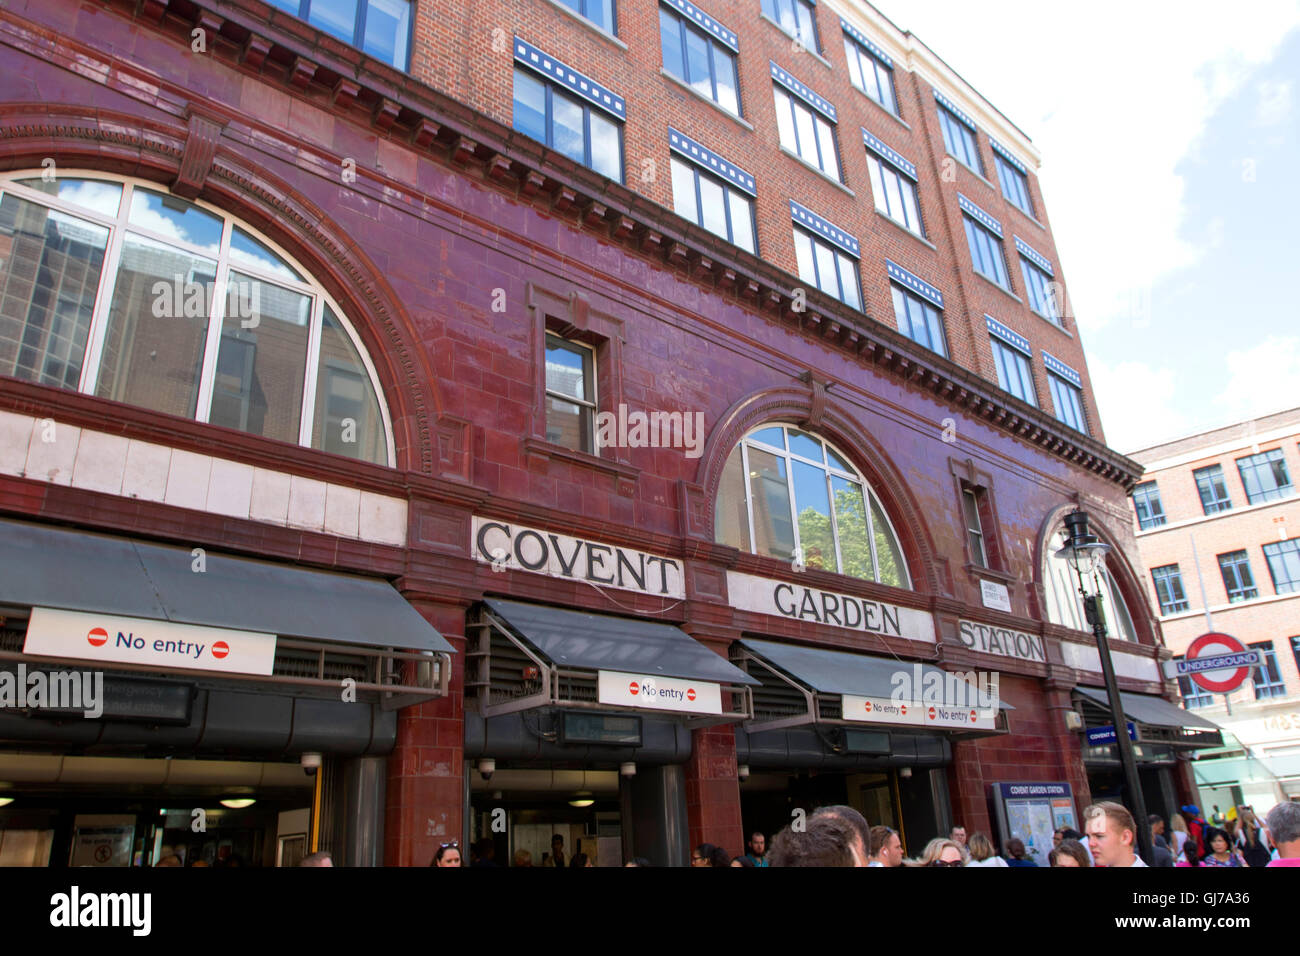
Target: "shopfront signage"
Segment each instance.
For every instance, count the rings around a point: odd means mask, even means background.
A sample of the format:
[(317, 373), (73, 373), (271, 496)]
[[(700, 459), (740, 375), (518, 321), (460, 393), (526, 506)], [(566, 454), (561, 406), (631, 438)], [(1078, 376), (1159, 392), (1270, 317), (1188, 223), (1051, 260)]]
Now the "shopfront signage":
[(32, 609), (23, 652), (34, 655), (81, 660), (114, 662), (135, 665), (145, 668), (162, 667), (271, 676), (274, 666), (276, 638), (273, 634), (207, 627), (86, 612), (38, 608)]
[(827, 625), (933, 643), (935, 639), (933, 619), (929, 613), (850, 595), (821, 590), (784, 581), (763, 578), (739, 572), (728, 572), (728, 588), (731, 605), (738, 609), (778, 616), (815, 624)]
[(982, 603), (986, 607), (1010, 613), (1011, 607), (1008, 588), (1003, 584), (981, 579), (980, 582)]
[(472, 520), (471, 549), (476, 559), (501, 570), (520, 570), (649, 595), (682, 599), (685, 595), (682, 565), (678, 560), (641, 551), (526, 527), (510, 522), (476, 516)]
[(884, 698), (842, 694), (842, 715), (844, 720), (935, 728), (994, 730), (997, 713), (995, 709), (928, 704), (916, 701), (902, 702)]
[(1025, 632), (990, 626), (967, 620), (959, 620), (958, 634), (963, 644), (972, 650), (1029, 661), (1046, 662), (1042, 637)]
[[(1117, 738), (1115, 726), (1112, 724), (1090, 729), (1086, 733), (1087, 746), (1098, 746), (1116, 743)], [(1137, 741), (1137, 734), (1135, 724), (1131, 721), (1126, 722), (1127, 732), (1130, 740)]]
[(598, 671), (598, 699), (600, 703), (654, 710), (722, 715), (721, 688), (720, 684), (624, 672)]

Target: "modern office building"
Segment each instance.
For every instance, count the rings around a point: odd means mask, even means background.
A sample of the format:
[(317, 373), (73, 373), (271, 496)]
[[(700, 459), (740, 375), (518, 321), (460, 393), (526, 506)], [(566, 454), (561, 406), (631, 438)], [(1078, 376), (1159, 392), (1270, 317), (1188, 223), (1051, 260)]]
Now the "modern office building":
[(1224, 728), (1226, 747), (1201, 754), (1193, 766), (1207, 813), (1248, 802), (1260, 810), (1284, 799), (1300, 799), (1300, 502), (1295, 483), (1300, 467), (1300, 407), (1146, 448), (1130, 456), (1147, 468), (1133, 492), (1138, 545), (1169, 650), (1181, 660), (1197, 637), (1212, 632), (1229, 634), (1264, 658), (1234, 693), (1216, 694), (1187, 678), (1178, 678), (1184, 707)]
[[(1095, 643), (1060, 548), (1063, 515), (1082, 507), (1111, 553), (1099, 577), (1150, 808), (1167, 812), (1190, 790), (1187, 754), (1217, 735), (1163, 698), (1161, 631), (1147, 604), (1127, 498), (1141, 468), (1106, 446), (1028, 137), (914, 36), (857, 0), (408, 2), (404, 0), (45, 0), (0, 10), (0, 64), (7, 79), (0, 125), (0, 664), (104, 675), (104, 711), (95, 718), (26, 701), (0, 713), (0, 861), (154, 863), (166, 852), (281, 864), (322, 845), (347, 864), (427, 865), (441, 842), (492, 838), (499, 858), (549, 853), (553, 834), (610, 866), (637, 854), (677, 865), (703, 840), (740, 852), (746, 830), (774, 831), (820, 804), (849, 803), (901, 830), (911, 853), (958, 820), (973, 831), (1004, 819), (1035, 848), (1094, 797), (1123, 792), (1113, 748), (1085, 736), (1111, 722)], [(954, 699), (974, 684), (989, 707)]]

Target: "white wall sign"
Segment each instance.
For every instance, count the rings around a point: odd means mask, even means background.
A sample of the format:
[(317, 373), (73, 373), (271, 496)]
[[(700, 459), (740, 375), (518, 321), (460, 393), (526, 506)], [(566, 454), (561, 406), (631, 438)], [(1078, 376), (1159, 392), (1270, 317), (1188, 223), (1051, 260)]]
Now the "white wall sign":
[(1041, 636), (1029, 634), (1025, 632), (990, 626), (967, 620), (959, 620), (958, 636), (966, 647), (986, 653), (1031, 661), (1046, 662), (1045, 651)]
[(651, 595), (681, 599), (685, 597), (684, 582), (681, 563), (675, 559), (565, 535), (552, 533), (475, 515), (472, 520), (471, 551), (477, 560), (505, 570), (521, 570)]
[(897, 702), (890, 699), (852, 695), (842, 695), (842, 719), (852, 721), (938, 728), (956, 728), (986, 730), (995, 730), (996, 710), (938, 705), (929, 705), (919, 702)]
[(986, 607), (1011, 613), (1011, 607), (1008, 588), (1003, 584), (982, 579), (980, 581), (982, 603)]
[[(1116, 650), (1116, 645), (1124, 642), (1111, 640), (1111, 653), (1116, 675), (1154, 682), (1162, 681), (1159, 667), (1154, 659)], [(1064, 663), (1074, 669), (1101, 672), (1100, 656), (1097, 647), (1066, 641), (1059, 641)]]
[(763, 578), (739, 572), (728, 571), (728, 588), (730, 603), (735, 608), (804, 621), (934, 643), (935, 637), (933, 617), (927, 612), (888, 604), (854, 596), (815, 589), (783, 581)]
[(198, 670), (265, 675), (272, 675), (274, 664), (276, 638), (273, 634), (233, 630), (84, 612), (34, 608), (30, 617), (24, 650), (28, 654), (93, 661), (109, 661), (137, 665), (146, 668), (160, 666)]
[(600, 703), (647, 709), (722, 715), (721, 690), (720, 684), (623, 672), (598, 671), (598, 699)]

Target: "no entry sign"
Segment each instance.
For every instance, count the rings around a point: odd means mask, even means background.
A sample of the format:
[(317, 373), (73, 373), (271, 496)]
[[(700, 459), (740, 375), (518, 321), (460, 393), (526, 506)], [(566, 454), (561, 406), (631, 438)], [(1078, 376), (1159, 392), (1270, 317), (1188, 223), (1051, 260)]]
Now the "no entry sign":
[(1259, 651), (1250, 650), (1236, 638), (1223, 633), (1211, 632), (1200, 636), (1190, 644), (1182, 661), (1168, 661), (1166, 673), (1170, 676), (1188, 677), (1201, 687), (1213, 693), (1227, 694), (1237, 689), (1249, 675), (1252, 668), (1263, 663)]

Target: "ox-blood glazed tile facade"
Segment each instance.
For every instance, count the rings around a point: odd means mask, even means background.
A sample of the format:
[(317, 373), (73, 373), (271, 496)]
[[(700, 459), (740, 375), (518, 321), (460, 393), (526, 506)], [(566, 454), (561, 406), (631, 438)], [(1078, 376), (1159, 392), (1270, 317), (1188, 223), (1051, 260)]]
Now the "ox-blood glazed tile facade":
[[(186, 453), (320, 483), (361, 512), (308, 526), (276, 508), (277, 478), (258, 479), (271, 503), (230, 514), (229, 494), (152, 502), (28, 468), (30, 449), (0, 470), (0, 508), (5, 516), (387, 579), (455, 648), (447, 697), (400, 709), (389, 754), (338, 757), (339, 794), (362, 792), (383, 823), (382, 862), (425, 866), (441, 842), (486, 833), (464, 814), (467, 779), (484, 801), (497, 798), (472, 765), (493, 747), (466, 734), (483, 723), (471, 656), (485, 596), (672, 624), (726, 658), (743, 637), (1000, 674), (1008, 733), (947, 742), (937, 763), (861, 760), (844, 772), (889, 777), (911, 853), (952, 821), (990, 830), (990, 783), (1068, 781), (1080, 811), (1091, 793), (1071, 690), (1101, 683), (1087, 634), (1053, 613), (1048, 565), (1062, 514), (1081, 505), (1116, 552), (1110, 573), (1134, 620), (1117, 669), (1127, 691), (1165, 694), (1156, 666), (1165, 653), (1145, 599), (1126, 497), (1139, 468), (1105, 447), (1073, 318), (1061, 329), (1029, 311), (1014, 241), (1017, 235), (1059, 268), (1027, 139), (917, 41), (860, 4), (816, 6), (823, 55), (799, 54), (754, 3), (717, 5), (717, 17), (738, 33), (742, 124), (663, 77), (655, 7), (620, 2), (617, 43), (548, 2), (416, 5), (410, 74), (399, 72), (257, 0), (11, 3), (0, 16), (0, 62), (10, 80), (0, 127), (0, 171), (115, 178), (191, 198), (272, 242), (337, 304), (367, 354), (391, 424), (393, 468), (9, 377), (0, 378), (0, 435), (46, 421)], [(715, 541), (715, 510), (729, 453), (760, 424), (792, 424), (831, 443), (874, 492), (897, 533), (911, 588), (893, 587), (744, 552)], [(692, 730), (689, 752), (646, 760), (620, 796), (624, 853), (665, 838), (642, 820), (680, 798), (688, 825), (663, 861), (680, 863), (684, 837), (741, 852), (744, 829), (774, 826), (755, 777), (817, 779), (809, 766), (766, 763), (731, 724)], [(623, 147), (628, 186), (612, 182), (510, 129), (513, 37), (543, 46), (627, 99)], [(593, 455), (558, 447), (547, 439), (545, 343), (548, 330), (593, 347), (598, 409), (703, 413), (701, 448), (605, 447)], [(475, 554), (474, 517), (669, 558), (681, 569), (684, 600), (497, 566)], [(672, 214), (667, 127), (677, 127), (756, 176), (757, 258)], [(771, 59), (836, 105), (843, 183), (838, 186), (781, 151), (772, 120)], [(876, 633), (746, 609), (731, 588), (744, 575), (890, 606), (929, 623), (904, 633)], [(798, 285), (788, 200), (793, 198), (860, 239), (861, 312)], [(996, 178), (990, 135), (1025, 162), (1036, 221), (1004, 201), (998, 187), (946, 158), (933, 85), (944, 81), (943, 95), (974, 115), (987, 175)], [(916, 164), (925, 242), (874, 212), (861, 126)], [(901, 124), (848, 83), (838, 13), (880, 34), (893, 55)], [(940, 289), (951, 360), (937, 356), (896, 331), (887, 258)], [(1001, 222), (1013, 297), (972, 272), (957, 192)], [(1027, 341), (1040, 408), (1017, 401), (998, 387), (986, 313)], [(1053, 417), (1043, 352), (1080, 372), (1088, 435)], [(617, 770), (596, 758), (498, 756), (501, 775), (553, 767)], [(963, 517), (962, 487), (982, 488), (981, 521), (989, 568), (975, 566)], [(963, 620), (1019, 634), (1042, 652), (1021, 654), (963, 639)], [(343, 810), (320, 845), (355, 839)], [(1006, 588), (1007, 610), (986, 606), (980, 583)], [(297, 761), (288, 748), (247, 758)]]

